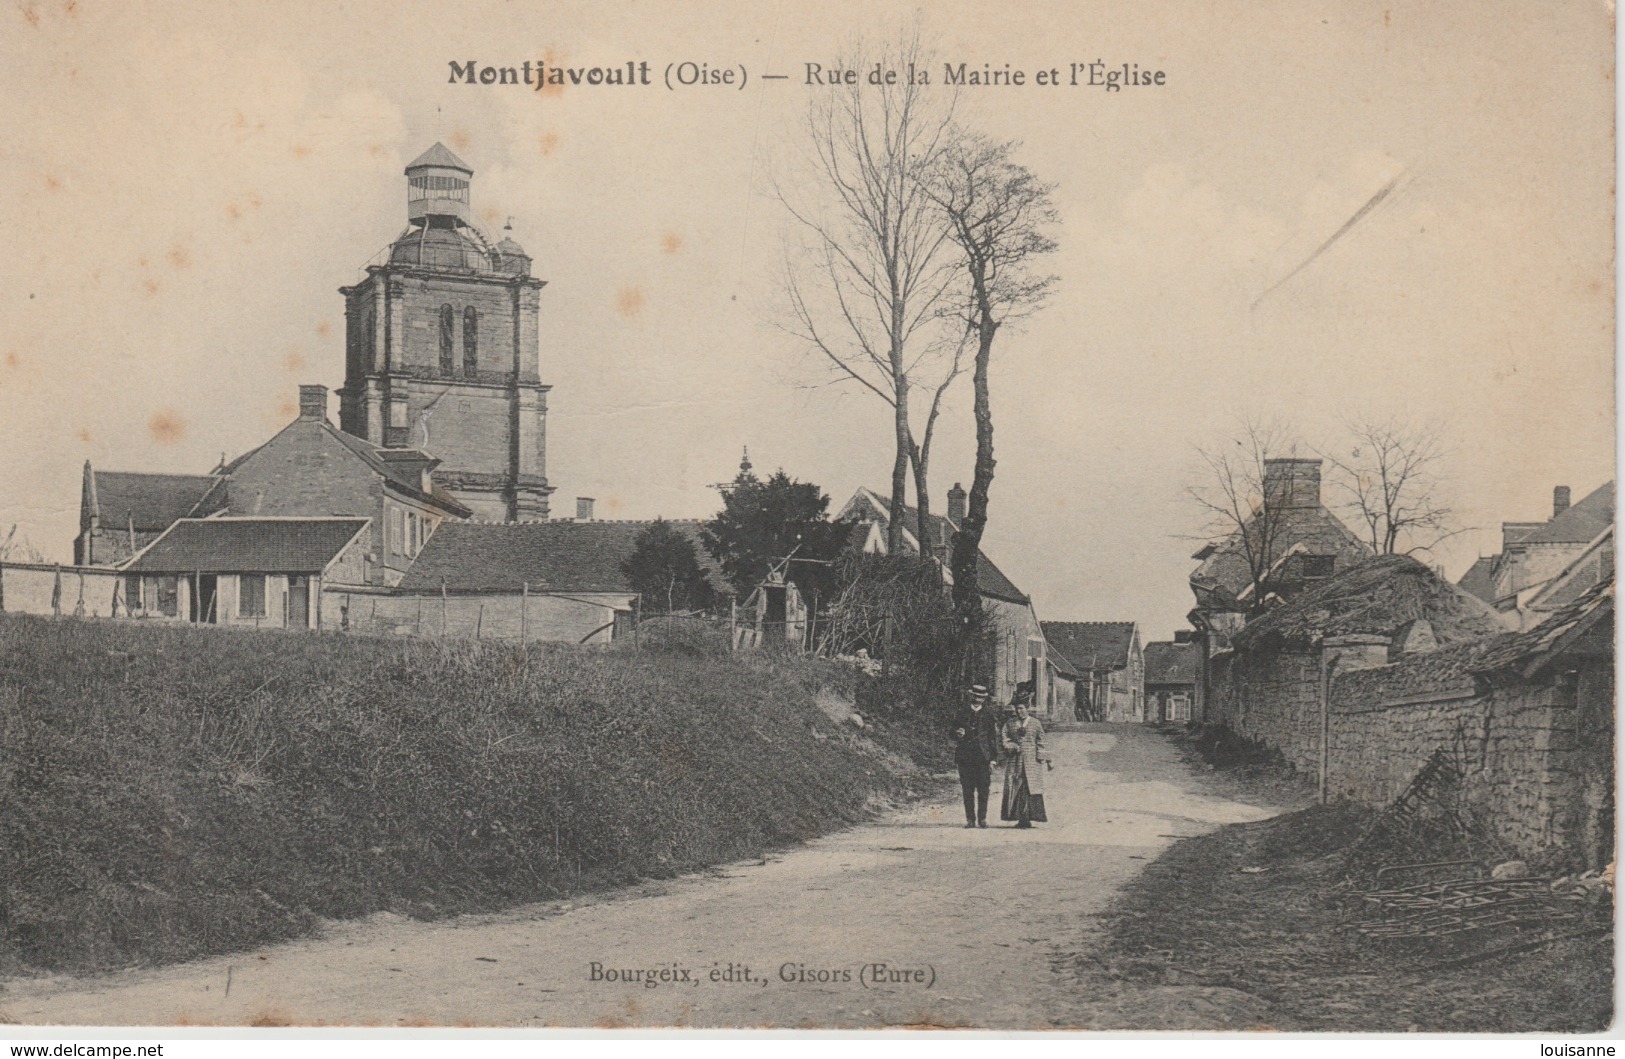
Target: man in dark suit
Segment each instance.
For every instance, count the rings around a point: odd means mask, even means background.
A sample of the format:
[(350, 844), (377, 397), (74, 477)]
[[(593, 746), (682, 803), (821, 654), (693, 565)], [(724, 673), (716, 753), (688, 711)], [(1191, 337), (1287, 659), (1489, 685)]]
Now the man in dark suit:
[(998, 757), (1000, 744), (997, 718), (987, 704), (988, 696), (987, 688), (980, 683), (969, 688), (968, 701), (956, 714), (950, 731), (955, 745), (954, 755), (961, 783), (967, 828), (987, 827), (986, 821), (992, 768)]

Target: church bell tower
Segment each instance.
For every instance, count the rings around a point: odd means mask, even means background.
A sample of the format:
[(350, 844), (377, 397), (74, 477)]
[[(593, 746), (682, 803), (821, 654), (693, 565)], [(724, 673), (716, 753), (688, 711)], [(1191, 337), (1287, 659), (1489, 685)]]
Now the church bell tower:
[(434, 479), (483, 520), (500, 521), (547, 518), (551, 492), (545, 472), (546, 387), (539, 378), (538, 304), (544, 281), (531, 277), (531, 259), (510, 234), (494, 245), (474, 223), (470, 197), (473, 169), (438, 142), (406, 168), (408, 226), (389, 248), (382, 264), (368, 265), (364, 281), (341, 290), (347, 306), (346, 382), (340, 393), (340, 429), (384, 448), (422, 450), (441, 460)]

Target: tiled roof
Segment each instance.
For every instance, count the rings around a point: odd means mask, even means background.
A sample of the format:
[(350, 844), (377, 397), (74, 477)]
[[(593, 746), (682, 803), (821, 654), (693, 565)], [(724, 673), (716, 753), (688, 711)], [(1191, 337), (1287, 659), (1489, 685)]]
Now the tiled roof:
[(1198, 645), (1194, 643), (1152, 642), (1144, 645), (1145, 685), (1194, 685), (1197, 681), (1199, 654)]
[[(321, 430), (359, 458), (375, 473), (386, 480), (391, 486), (413, 498), (431, 500), (456, 517), (469, 518), (473, 512), (438, 485), (428, 495), (422, 491), (419, 469), (425, 460), (434, 460), (432, 456), (416, 450), (386, 450), (366, 440), (340, 430), (324, 419), (319, 421), (300, 418), (293, 421), (270, 440), (242, 454), (223, 466), (218, 473), (227, 479), (257, 453), (271, 445), (287, 431), (311, 427)], [(228, 493), (224, 485), (215, 493), (223, 501)], [(210, 503), (214, 505), (215, 497), (210, 497)]]
[(323, 420), (320, 426), (365, 462), (377, 473), (402, 492), (417, 498), (431, 499), (463, 518), (471, 516), (473, 512), (437, 485), (431, 493), (423, 493), (419, 469), (425, 459), (433, 459), (413, 450), (416, 458), (404, 460), (386, 458), (387, 451), (365, 440), (340, 430)]
[(101, 471), (93, 471), (98, 511), (103, 531), (125, 530), (133, 517), (136, 532), (160, 532), (178, 520), (194, 513), (194, 508), (217, 481), (216, 477), (204, 475), (155, 474)]
[[(532, 591), (571, 592), (632, 592), (620, 564), (632, 554), (637, 536), (652, 523), (644, 521), (561, 521), (512, 523), (444, 522), (435, 530), (398, 588), (403, 593), (439, 593), (443, 581), (448, 592), (519, 593), (527, 582)], [(699, 538), (701, 523), (672, 521), (667, 524), (693, 541), (698, 562), (719, 590), (728, 584)]]
[(1520, 539), (1519, 543), (1531, 544), (1552, 543), (1589, 543), (1613, 522), (1615, 502), (1614, 483), (1608, 482), (1552, 518), (1547, 523)]
[(1577, 599), (1531, 629), (1497, 638), (1472, 664), (1474, 672), (1486, 672), (1519, 666), (1554, 648), (1571, 633), (1588, 627), (1602, 617), (1612, 615), (1615, 581), (1610, 577), (1593, 586)]
[(315, 574), (324, 570), (369, 523), (364, 518), (222, 518), (214, 519), (183, 519), (175, 523), (126, 567), (137, 573), (282, 573)]
[(1056, 651), (1072, 664), (1072, 671), (1081, 675), (1092, 669), (1119, 668), (1128, 664), (1135, 627), (1134, 622), (1068, 622), (1046, 621), (1041, 623), (1045, 637), (1052, 651)]
[(1472, 667), (1474, 661), (1493, 641), (1462, 644), (1437, 652), (1407, 656), (1395, 664), (1337, 673), (1335, 685), (1335, 699), (1339, 706), (1355, 709), (1382, 705), (1393, 700), (1430, 694), (1467, 694), (1475, 689)]
[[(1031, 600), (979, 549), (977, 568), (977, 587), (980, 595), (1018, 604), (1027, 604)], [(884, 527), (889, 523), (889, 509), (878, 493), (861, 488), (854, 501), (862, 500), (863, 513)], [(939, 542), (951, 541), (956, 526), (944, 516), (933, 514), (929, 518), (933, 533)], [(918, 525), (918, 510), (912, 506), (905, 506), (906, 529), (912, 535)], [(847, 513), (854, 505), (850, 501), (842, 514)]]
[(1611, 525), (1563, 569), (1527, 600), (1526, 607), (1528, 611), (1550, 613), (1558, 610), (1577, 599), (1599, 581), (1610, 580), (1614, 577), (1614, 530)]
[[(1311, 508), (1292, 508), (1285, 511), (1275, 532), (1271, 558), (1272, 564), (1296, 547), (1302, 554), (1339, 557), (1338, 567), (1369, 556), (1370, 548), (1356, 537), (1336, 515), (1322, 505)], [(1224, 541), (1208, 544), (1195, 554), (1202, 562), (1189, 577), (1200, 606), (1220, 606), (1233, 602), (1251, 587), (1250, 566), (1243, 549), (1241, 533), (1237, 531)]]
[(1496, 557), (1480, 557), (1463, 575), (1456, 583), (1457, 587), (1488, 603), (1493, 603), (1496, 597), (1494, 575)]

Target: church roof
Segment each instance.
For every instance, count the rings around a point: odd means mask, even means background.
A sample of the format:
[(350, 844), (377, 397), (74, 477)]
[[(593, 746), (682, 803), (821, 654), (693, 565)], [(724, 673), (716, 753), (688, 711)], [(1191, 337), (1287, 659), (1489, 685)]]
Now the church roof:
[[(637, 536), (653, 523), (645, 521), (562, 521), (511, 523), (445, 522), (437, 527), (398, 587), (405, 594), (435, 594), (444, 589), (454, 593), (520, 593), (526, 583), (535, 592), (634, 592), (620, 565), (633, 553)], [(667, 524), (691, 540), (700, 567), (720, 591), (728, 584), (716, 562), (700, 541), (701, 522), (671, 521)]]
[(126, 570), (143, 574), (242, 573), (319, 574), (367, 527), (369, 520), (362, 518), (216, 518), (179, 520), (127, 565)]
[(437, 142), (406, 167), (406, 172), (409, 173), (414, 169), (422, 167), (434, 167), (458, 169), (470, 175), (473, 173), (473, 169), (454, 154), (440, 142)]
[(191, 514), (217, 480), (214, 476), (100, 471), (93, 471), (97, 515), (102, 519), (102, 530), (125, 530), (133, 520), (136, 532), (156, 532), (164, 530), (177, 520)]

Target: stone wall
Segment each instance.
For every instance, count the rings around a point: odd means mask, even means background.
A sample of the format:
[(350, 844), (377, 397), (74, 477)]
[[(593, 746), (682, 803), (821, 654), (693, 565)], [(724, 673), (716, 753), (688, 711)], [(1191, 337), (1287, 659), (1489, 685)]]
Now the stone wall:
[(520, 641), (578, 643), (589, 637), (592, 644), (612, 641), (617, 610), (631, 612), (632, 595), (624, 593), (586, 593), (567, 597), (536, 593), (523, 597), (517, 593), (438, 596), (398, 596), (330, 584), (322, 592), (322, 627), (327, 630), (370, 634)]
[[(1424, 695), (1385, 696), (1384, 678), (1398, 678), (1403, 665), (1333, 681), (1328, 793), (1372, 806), (1383, 806), (1399, 795), (1435, 749), (1446, 746), (1466, 773), (1463, 783), (1464, 804), (1473, 818), (1520, 856), (1546, 861), (1561, 851), (1582, 861), (1590, 859), (1585, 847), (1598, 847), (1598, 812), (1613, 813), (1596, 795), (1604, 772), (1611, 788), (1611, 768), (1580, 737), (1581, 708), (1572, 688), (1561, 684), (1515, 682), (1479, 691), (1470, 687), (1442, 688)], [(1593, 698), (1612, 700), (1611, 681), (1605, 692), (1593, 692)]]
[[(103, 567), (58, 567), (53, 565), (0, 563), (0, 610), (13, 613), (73, 615), (79, 609), (86, 617), (107, 617), (112, 615), (115, 595), (119, 598), (120, 613), (124, 612), (125, 575)], [(52, 596), (60, 583), (59, 610), (52, 607)]]
[(1223, 725), (1235, 733), (1278, 749), (1293, 768), (1311, 775), (1317, 774), (1320, 742), (1321, 682), (1319, 652), (1286, 649), (1233, 653), (1214, 660), (1207, 714), (1209, 722)]

